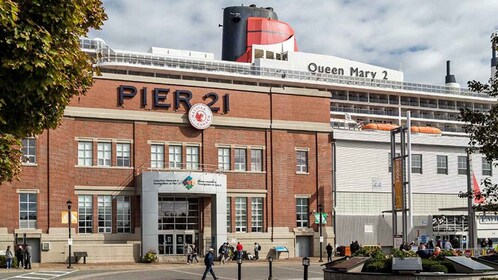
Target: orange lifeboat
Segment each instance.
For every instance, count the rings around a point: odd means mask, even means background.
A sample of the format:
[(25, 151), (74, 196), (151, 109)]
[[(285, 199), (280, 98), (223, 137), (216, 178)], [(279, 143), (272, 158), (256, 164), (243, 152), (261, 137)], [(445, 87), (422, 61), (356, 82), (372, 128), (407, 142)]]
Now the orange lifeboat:
[(435, 134), (441, 134), (441, 130), (437, 128), (433, 127), (426, 127), (412, 126), (411, 128), (411, 132), (414, 133), (418, 133)]
[(368, 124), (364, 124), (362, 127), (362, 129), (367, 130), (376, 130), (389, 131), (393, 129), (398, 127), (398, 126), (390, 124), (382, 124), (374, 123), (370, 123)]

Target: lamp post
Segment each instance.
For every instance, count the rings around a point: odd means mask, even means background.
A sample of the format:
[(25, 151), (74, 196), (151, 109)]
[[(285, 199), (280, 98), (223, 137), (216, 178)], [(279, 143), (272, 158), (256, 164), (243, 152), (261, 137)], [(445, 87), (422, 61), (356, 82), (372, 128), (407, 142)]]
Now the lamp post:
[(308, 280), (308, 267), (310, 264), (310, 259), (308, 257), (304, 257), (302, 260), (302, 264), (304, 267), (304, 278), (302, 279), (307, 280)]
[(318, 205), (319, 215), (319, 228), (320, 242), (319, 255), (320, 257), (319, 262), (323, 262), (322, 255), (323, 240), (322, 229), (322, 205), (320, 204)]
[(269, 266), (269, 275), (268, 280), (273, 280), (272, 271), (272, 263), (273, 259), (271, 256), (268, 258)]
[(238, 268), (238, 280), (239, 280), (243, 279), (241, 277), (241, 270), (242, 258), (238, 258), (237, 260)]
[(71, 232), (71, 211), (72, 204), (71, 200), (69, 200), (67, 201), (68, 217), (68, 231), (69, 235), (68, 244), (69, 251), (68, 260), (68, 264), (67, 268), (69, 269), (72, 268), (71, 265), (71, 245), (72, 247)]

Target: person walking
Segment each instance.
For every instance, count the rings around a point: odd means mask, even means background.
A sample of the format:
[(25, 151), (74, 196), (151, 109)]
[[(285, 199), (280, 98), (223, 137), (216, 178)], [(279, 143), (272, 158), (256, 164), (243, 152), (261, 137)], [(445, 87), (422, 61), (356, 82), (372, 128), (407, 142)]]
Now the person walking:
[(239, 242), (238, 241), (236, 246), (237, 254), (237, 259), (242, 259), (243, 257), (243, 247), (241, 243)]
[(24, 268), (24, 264), (23, 249), (21, 245), (19, 245), (15, 252), (15, 254), (17, 261), (17, 269), (22, 268)]
[(213, 279), (218, 279), (215, 274), (213, 269), (214, 263), (214, 250), (213, 248), (209, 248), (209, 250), (204, 259), (204, 263), (206, 267), (202, 277), (202, 280), (205, 280), (208, 272), (210, 272), (213, 277)]
[(24, 262), (25, 260), (24, 267), (26, 269), (31, 269), (31, 263), (32, 249), (30, 245), (28, 244), (27, 243), (23, 252), (24, 256)]
[(196, 263), (199, 263), (199, 261), (197, 257), (197, 249), (195, 245), (193, 243), (192, 246), (192, 255), (191, 260), (192, 264), (195, 258)]
[(187, 244), (186, 247), (187, 260), (187, 264), (191, 264), (192, 262), (192, 248), (190, 244)]
[(260, 247), (259, 243), (255, 242), (254, 245), (254, 253), (255, 257), (254, 258), (255, 260), (259, 260), (259, 252), (261, 249), (261, 245)]
[(13, 252), (11, 250), (11, 246), (7, 246), (6, 253), (6, 268), (11, 270), (13, 261), (14, 256)]
[(326, 247), (327, 256), (327, 260), (328, 262), (332, 262), (332, 251), (333, 249), (330, 243), (328, 243), (328, 245)]
[(225, 264), (227, 257), (226, 258), (228, 248), (227, 247), (226, 242), (220, 246), (220, 247), (218, 251), (220, 258), (220, 265)]

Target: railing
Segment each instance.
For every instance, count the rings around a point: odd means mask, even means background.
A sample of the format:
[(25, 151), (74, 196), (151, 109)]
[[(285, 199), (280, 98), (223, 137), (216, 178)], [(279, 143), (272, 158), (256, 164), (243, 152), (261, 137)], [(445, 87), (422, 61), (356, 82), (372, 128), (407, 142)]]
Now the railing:
[(348, 85), (372, 87), (387, 89), (412, 91), (442, 94), (463, 95), (490, 98), (487, 94), (471, 92), (467, 89), (425, 84), (394, 81), (362, 78), (358, 77), (341, 76), (321, 73), (319, 74), (302, 71), (263, 67), (256, 66), (248, 63), (242, 63), (219, 61), (198, 60), (183, 58), (176, 58), (160, 56), (146, 53), (135, 53), (116, 51), (107, 46), (103, 41), (99, 40), (82, 38), (80, 41), (81, 49), (88, 51), (95, 51), (97, 54), (97, 64), (126, 64), (148, 66), (160, 68), (166, 68), (181, 69), (210, 72), (227, 73), (238, 75), (244, 75), (275, 78), (283, 80), (287, 80), (292, 79), (300, 81), (308, 81)]

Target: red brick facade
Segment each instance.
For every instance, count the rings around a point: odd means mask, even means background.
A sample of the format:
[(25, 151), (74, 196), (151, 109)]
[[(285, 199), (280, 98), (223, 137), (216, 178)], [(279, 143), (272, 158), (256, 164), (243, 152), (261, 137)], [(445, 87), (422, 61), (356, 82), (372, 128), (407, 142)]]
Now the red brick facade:
[[(61, 224), (61, 212), (67, 211), (66, 200), (73, 201), (73, 210), (77, 211), (78, 190), (102, 189), (119, 192), (122, 188), (134, 189), (137, 183), (136, 176), (150, 169), (151, 156), (150, 143), (155, 141), (164, 142), (165, 170), (168, 170), (168, 144), (182, 144), (182, 163), (186, 163), (186, 144), (199, 145), (199, 161), (202, 172), (218, 172), (218, 146), (230, 146), (231, 170), (226, 172), (228, 192), (248, 192), (258, 190), (265, 195), (263, 202), (263, 231), (261, 239), (271, 238), (266, 242), (272, 242), (274, 228), (287, 228), (290, 233), (296, 226), (296, 195), (309, 195), (309, 211), (316, 210), (319, 203), (324, 204), (324, 211), (330, 214), (332, 210), (332, 173), (330, 136), (328, 130), (316, 130), (312, 127), (315, 123), (321, 127), (328, 127), (330, 99), (326, 96), (318, 94), (299, 95), (299, 89), (284, 89), (277, 93), (268, 88), (251, 86), (239, 90), (217, 84), (213, 87), (200, 86), (193, 82), (191, 86), (170, 84), (157, 79), (155, 83), (133, 81), (133, 76), (127, 76), (127, 81), (115, 79), (97, 78), (95, 84), (87, 94), (73, 99), (59, 128), (45, 132), (36, 137), (36, 166), (24, 166), (19, 182), (3, 184), (3, 203), (0, 207), (4, 213), (8, 210), (12, 212), (0, 220), (0, 228), (6, 229), (5, 242), (15, 233), (32, 232), (27, 229), (21, 229), (19, 223), (19, 192), (37, 190), (37, 227), (41, 241), (51, 240), (52, 228), (67, 228), (66, 224)], [(214, 92), (221, 98), (211, 107), (220, 107), (219, 112), (213, 112), (215, 122), (207, 129), (202, 131), (193, 128), (185, 117), (188, 110), (182, 102), (177, 109), (173, 98), (175, 90), (186, 90), (192, 93), (191, 105), (198, 103), (208, 103), (212, 98), (202, 99), (207, 93)], [(249, 171), (251, 165), (251, 148), (262, 149), (262, 172), (234, 171), (234, 147), (243, 147), (247, 149), (246, 164)], [(93, 151), (93, 166), (78, 166), (78, 139), (92, 141)], [(111, 167), (97, 167), (97, 145), (99, 141), (111, 142)], [(116, 144), (123, 142), (130, 143), (130, 167), (116, 167)], [(204, 228), (210, 226), (210, 200), (205, 198), (200, 201), (201, 212), (199, 226), (201, 234)], [(140, 226), (141, 206), (136, 192), (132, 197), (132, 235)], [(296, 149), (306, 150), (308, 154), (308, 173), (296, 174)], [(153, 88), (170, 89), (162, 103), (172, 104), (168, 109), (154, 107)], [(132, 98), (124, 97), (123, 105), (119, 104), (119, 85), (135, 86), (138, 93)], [(97, 196), (93, 195), (93, 232), (97, 233)], [(235, 231), (235, 206), (232, 198), (230, 209), (232, 225), (231, 232)], [(112, 234), (116, 233), (116, 204), (114, 196), (113, 206)], [(251, 233), (251, 220), (250, 201), (248, 201), (247, 222), (247, 232)], [(118, 237), (120, 241), (138, 241), (136, 235)], [(142, 88), (147, 88), (147, 105), (142, 106)], [(229, 112), (224, 112), (224, 95), (229, 95)], [(77, 225), (73, 225), (76, 241), (79, 235)], [(310, 226), (317, 230), (310, 212)], [(172, 122), (162, 119), (163, 115), (176, 120)], [(278, 127), (277, 122), (286, 124)], [(238, 238), (243, 239), (243, 235), (239, 233)]]

